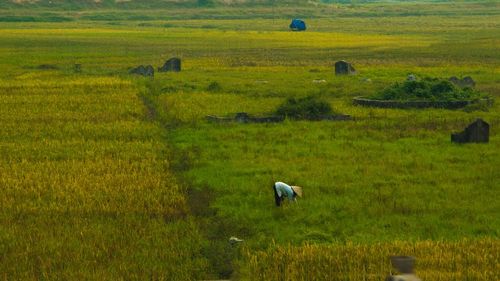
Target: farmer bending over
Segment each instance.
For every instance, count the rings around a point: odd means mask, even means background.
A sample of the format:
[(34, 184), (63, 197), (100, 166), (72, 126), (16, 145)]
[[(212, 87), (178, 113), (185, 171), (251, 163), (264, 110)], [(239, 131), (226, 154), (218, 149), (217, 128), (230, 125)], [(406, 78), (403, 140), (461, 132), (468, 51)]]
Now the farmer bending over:
[(283, 200), (284, 202), (286, 196), (286, 198), (290, 201), (295, 202), (297, 196), (302, 197), (302, 188), (298, 186), (290, 186), (282, 182), (276, 182), (273, 186), (276, 206), (280, 206)]

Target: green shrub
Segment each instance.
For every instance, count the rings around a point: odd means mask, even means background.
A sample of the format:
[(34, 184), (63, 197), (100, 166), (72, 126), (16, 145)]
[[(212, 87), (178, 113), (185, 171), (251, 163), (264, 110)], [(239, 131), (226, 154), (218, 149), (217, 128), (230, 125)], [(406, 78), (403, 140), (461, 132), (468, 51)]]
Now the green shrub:
[(214, 81), (210, 83), (207, 88), (207, 91), (212, 92), (218, 92), (222, 90), (222, 88), (218, 82)]
[(418, 100), (441, 101), (473, 100), (485, 97), (487, 96), (471, 88), (459, 88), (448, 80), (435, 78), (424, 78), (424, 79), (412, 81), (406, 81), (402, 83), (395, 83), (382, 91), (369, 97), (378, 100), (392, 100), (407, 101)]
[(197, 0), (198, 7), (199, 6), (209, 6), (213, 5), (213, 1), (211, 0)]
[(8, 15), (10, 16), (0, 16), (0, 22), (66, 22), (73, 21), (73, 19), (67, 17), (55, 15), (45, 15), (39, 16), (33, 17), (35, 16), (12, 16)]
[(323, 116), (328, 115), (334, 113), (329, 103), (320, 100), (312, 96), (307, 97), (301, 98), (296, 99), (292, 98), (287, 99), (283, 104), (279, 106), (276, 112), (277, 115), (286, 117), (294, 119), (318, 119)]

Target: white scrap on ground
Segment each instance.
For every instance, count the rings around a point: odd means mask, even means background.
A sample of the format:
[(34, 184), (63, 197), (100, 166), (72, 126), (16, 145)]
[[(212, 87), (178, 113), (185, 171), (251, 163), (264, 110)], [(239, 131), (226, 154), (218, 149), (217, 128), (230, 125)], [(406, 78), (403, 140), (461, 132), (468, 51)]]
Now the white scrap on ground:
[(396, 275), (390, 276), (385, 280), (394, 281), (420, 281), (422, 280), (413, 274), (403, 274), (401, 275)]
[(245, 240), (240, 239), (236, 237), (233, 236), (229, 238), (229, 241), (231, 244), (235, 244), (243, 242)]

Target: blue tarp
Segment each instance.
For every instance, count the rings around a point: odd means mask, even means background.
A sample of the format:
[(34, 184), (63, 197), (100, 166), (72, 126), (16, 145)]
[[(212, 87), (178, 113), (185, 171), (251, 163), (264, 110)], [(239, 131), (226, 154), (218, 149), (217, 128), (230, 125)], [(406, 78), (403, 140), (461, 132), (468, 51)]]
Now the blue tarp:
[(290, 25), (290, 29), (292, 29), (294, 31), (302, 31), (306, 30), (306, 25), (304, 21), (300, 19), (293, 19)]

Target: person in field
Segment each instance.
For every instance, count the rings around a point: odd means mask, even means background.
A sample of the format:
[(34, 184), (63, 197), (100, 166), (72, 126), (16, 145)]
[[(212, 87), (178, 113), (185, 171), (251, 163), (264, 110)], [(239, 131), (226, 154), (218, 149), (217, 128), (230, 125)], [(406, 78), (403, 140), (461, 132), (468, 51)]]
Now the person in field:
[(281, 182), (275, 182), (273, 186), (276, 206), (281, 206), (282, 202), (287, 198), (290, 202), (294, 202), (296, 201), (296, 197), (302, 197), (302, 188), (299, 186), (291, 186), (285, 183)]

